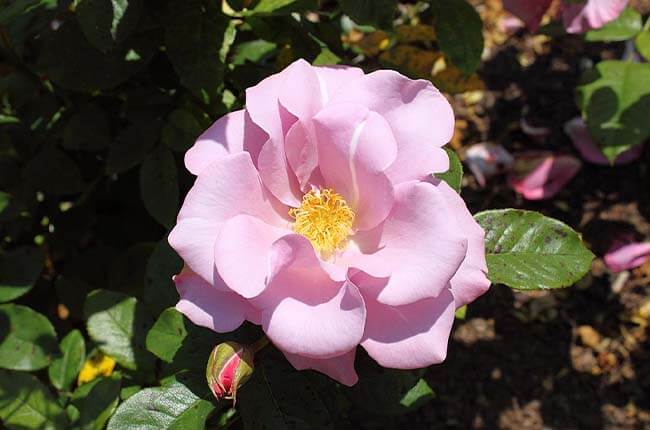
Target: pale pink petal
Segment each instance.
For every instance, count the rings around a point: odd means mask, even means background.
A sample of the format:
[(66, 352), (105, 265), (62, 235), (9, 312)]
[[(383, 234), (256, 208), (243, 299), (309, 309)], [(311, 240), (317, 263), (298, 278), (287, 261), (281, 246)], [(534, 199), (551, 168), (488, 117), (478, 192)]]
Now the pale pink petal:
[[(598, 145), (590, 135), (585, 121), (581, 117), (576, 117), (565, 124), (564, 129), (567, 134), (572, 140), (574, 146), (585, 160), (592, 163), (600, 165), (611, 165), (610, 161), (607, 159)], [(616, 165), (621, 165), (628, 164), (638, 159), (643, 153), (644, 146), (642, 145), (635, 145), (628, 150), (618, 155), (614, 163)]]
[(322, 66), (314, 67), (318, 76), (321, 88), (322, 97), (326, 104), (334, 93), (341, 87), (350, 83), (351, 82), (364, 76), (363, 70), (359, 68), (339, 65), (334, 65), (330, 66)]
[(251, 298), (257, 296), (265, 289), (271, 268), (270, 253), (272, 244), (282, 236), (293, 233), (290, 230), (271, 226), (256, 218), (246, 215), (239, 215), (223, 223), (214, 246), (214, 259), (218, 273), (229, 288), (246, 298)]
[(531, 32), (535, 32), (538, 30), (543, 17), (551, 5), (553, 0), (504, 0), (502, 1), (504, 9), (521, 19), (522, 19)]
[(285, 138), (285, 148), (286, 156), (290, 166), (296, 177), (302, 192), (308, 192), (311, 184), (312, 186), (316, 181), (314, 177), (318, 164), (318, 155), (317, 151), (316, 140), (313, 134), (313, 127), (311, 121), (305, 122), (301, 121), (297, 121), (289, 130)]
[(397, 159), (387, 171), (393, 185), (413, 179), (421, 179), (432, 173), (445, 172), (449, 167), (449, 158), (441, 147), (450, 141), (454, 131), (454, 117), (452, 109), (448, 101), (429, 81), (409, 79), (395, 71), (381, 70), (363, 76), (340, 88), (331, 98), (331, 104), (344, 102), (364, 105), (370, 110), (379, 113), (388, 121), (398, 145)]
[(168, 237), (168, 241), (170, 245), (179, 255), (190, 269), (210, 284), (216, 285), (215, 278), (214, 245), (218, 234), (222, 224), (208, 219), (196, 218), (186, 218), (179, 221), (173, 228)]
[(358, 344), (362, 336), (365, 319), (365, 308), (360, 293), (354, 285), (345, 279), (343, 270), (334, 280), (323, 267), (308, 240), (298, 235), (289, 235), (278, 240), (272, 247), (272, 260), (273, 274), (264, 293), (252, 300), (253, 305), (262, 310), (262, 325), (266, 334), (277, 347), (285, 352), (313, 358), (331, 358), (348, 352)]
[(288, 166), (284, 146), (284, 138), (276, 139), (271, 138), (267, 141), (260, 152), (258, 162), (259, 174), (264, 184), (273, 195), (284, 204), (288, 206), (296, 207), (300, 205), (300, 190), (298, 181), (295, 175)]
[[(243, 152), (222, 157), (203, 170), (188, 193), (178, 216), (179, 221), (188, 218), (199, 218), (216, 223), (220, 223), (239, 214), (246, 214), (257, 217), (272, 225), (282, 225), (287, 222), (274, 208), (277, 204), (262, 185), (260, 179), (248, 153)], [(280, 207), (279, 210), (288, 210)]]
[(299, 120), (309, 118), (313, 116), (322, 108), (326, 101), (326, 97), (325, 90), (321, 84), (315, 68), (304, 60), (299, 59), (288, 66), (282, 73), (283, 77), (279, 93), (279, 102), (289, 112)]
[(321, 111), (313, 120), (315, 135), (318, 142), (318, 155), (320, 171), (327, 187), (332, 188), (343, 196), (356, 214), (354, 227), (360, 230), (367, 230), (374, 227), (386, 218), (393, 202), (393, 188), (389, 180), (383, 172), (396, 159), (397, 145), (392, 135), (390, 127), (384, 118), (360, 105), (350, 104), (335, 104)]
[(476, 178), (478, 183), (482, 187), (486, 186), (487, 179), (501, 173), (509, 171), (515, 161), (512, 156), (502, 145), (487, 143), (481, 143), (470, 146), (465, 154), (465, 162)]
[[(372, 299), (368, 294), (364, 293), (367, 312), (365, 332), (361, 344), (372, 358), (385, 368), (410, 369), (422, 368), (442, 362), (446, 357), (448, 341), (453, 322), (456, 307), (452, 293), (447, 288), (437, 298), (425, 299), (405, 306), (389, 306)], [(363, 274), (353, 277), (363, 291), (381, 290), (381, 285), (373, 285), (381, 281)]]
[(356, 348), (342, 355), (325, 359), (310, 358), (285, 352), (283, 353), (292, 366), (298, 370), (311, 369), (318, 371), (347, 386), (352, 386), (357, 383), (358, 377), (354, 367)]
[(565, 28), (568, 33), (582, 33), (593, 29), (597, 29), (614, 20), (620, 15), (627, 5), (628, 0), (588, 0), (584, 3), (567, 2), (563, 0), (563, 19)]
[(387, 283), (377, 295), (377, 300), (388, 305), (399, 306), (438, 296), (449, 287), (449, 282), (456, 272), (465, 258), (468, 247), (464, 229), (446, 201), (447, 197), (438, 187), (426, 182), (418, 183), (413, 182), (400, 185), (396, 189), (394, 206), (384, 223), (370, 231), (357, 234), (353, 239), (357, 247), (351, 246), (338, 259), (336, 263), (359, 269), (378, 278), (388, 278)]
[(529, 200), (536, 200), (547, 199), (553, 197), (568, 184), (581, 168), (581, 162), (574, 157), (567, 155), (555, 155), (548, 153), (531, 152), (518, 155), (515, 162), (514, 172), (509, 176), (509, 183), (511, 187), (525, 198)]
[(195, 175), (199, 174), (208, 166), (218, 159), (226, 155), (233, 154), (244, 151), (251, 153), (252, 160), (256, 162), (260, 149), (268, 138), (265, 132), (254, 124), (248, 115), (243, 109), (228, 114), (220, 118), (198, 137), (195, 143), (185, 154), (185, 165), (189, 171)]
[(619, 243), (615, 244), (607, 253), (604, 258), (605, 263), (610, 270), (614, 272), (619, 272), (632, 269), (640, 266), (650, 259), (650, 243), (646, 242), (647, 243), (629, 243), (625, 244)]
[(217, 289), (189, 270), (184, 270), (173, 278), (180, 297), (176, 309), (187, 317), (195, 324), (219, 332), (229, 332), (235, 330), (250, 314), (251, 318), (257, 312), (247, 301), (237, 294)]
[(467, 239), (467, 254), (463, 262), (450, 281), (451, 290), (456, 303), (456, 307), (460, 307), (473, 301), (487, 291), (491, 284), (487, 277), (487, 267), (485, 254), (484, 231), (473, 218), (464, 201), (455, 191), (444, 182), (440, 180), (438, 187), (446, 199), (448, 207)]

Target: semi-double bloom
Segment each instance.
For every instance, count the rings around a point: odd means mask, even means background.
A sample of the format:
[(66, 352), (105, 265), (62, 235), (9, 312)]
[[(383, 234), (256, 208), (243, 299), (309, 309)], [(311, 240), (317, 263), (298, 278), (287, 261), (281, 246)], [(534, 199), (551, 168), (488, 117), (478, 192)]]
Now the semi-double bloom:
[(261, 326), (270, 340), (297, 369), (315, 369), (348, 386), (358, 381), (353, 362), (359, 344), (382, 366), (403, 369), (421, 368), (444, 360), (455, 311), (488, 290), (483, 233), (456, 192), (431, 174), (448, 170), (449, 160), (442, 146), (451, 139), (455, 121), (450, 104), (428, 81), (409, 79), (391, 70), (366, 74), (354, 67), (313, 67), (300, 59), (246, 91), (246, 108), (223, 116), (202, 134), (184, 158), (187, 169), (197, 177), (185, 200), (168, 240), (185, 262), (184, 270), (174, 278), (180, 297), (177, 309), (197, 324), (219, 332), (231, 332), (246, 320)]

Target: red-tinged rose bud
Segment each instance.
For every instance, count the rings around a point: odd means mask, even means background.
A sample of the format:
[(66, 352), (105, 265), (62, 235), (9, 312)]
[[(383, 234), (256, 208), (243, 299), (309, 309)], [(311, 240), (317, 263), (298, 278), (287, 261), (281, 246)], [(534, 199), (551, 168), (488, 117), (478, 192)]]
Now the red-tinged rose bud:
[(206, 378), (209, 386), (215, 397), (219, 400), (224, 398), (236, 401), (236, 394), (238, 389), (252, 376), (254, 369), (253, 363), (254, 353), (252, 348), (233, 342), (225, 342), (216, 346), (212, 351), (210, 355), (206, 370)]

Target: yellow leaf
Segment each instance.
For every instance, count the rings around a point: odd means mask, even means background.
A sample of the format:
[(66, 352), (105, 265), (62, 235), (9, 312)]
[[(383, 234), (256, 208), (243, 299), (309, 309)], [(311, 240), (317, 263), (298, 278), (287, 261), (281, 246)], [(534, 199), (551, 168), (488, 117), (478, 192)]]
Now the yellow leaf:
[(395, 27), (396, 39), (398, 43), (429, 42), (434, 42), (436, 39), (436, 35), (432, 26), (420, 24), (416, 25), (399, 25)]
[(485, 89), (485, 85), (477, 74), (466, 75), (452, 64), (445, 61), (444, 58), (439, 58), (436, 62), (433, 68), (431, 80), (441, 91), (453, 94), (464, 93), (470, 91), (481, 91)]

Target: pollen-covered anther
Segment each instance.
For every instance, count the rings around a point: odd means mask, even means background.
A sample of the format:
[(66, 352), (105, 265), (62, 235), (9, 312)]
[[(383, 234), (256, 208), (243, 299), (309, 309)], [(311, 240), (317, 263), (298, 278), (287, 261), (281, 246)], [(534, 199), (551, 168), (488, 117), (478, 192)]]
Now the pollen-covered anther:
[(304, 195), (300, 207), (289, 209), (289, 215), (295, 219), (293, 230), (309, 239), (314, 247), (321, 255), (326, 257), (345, 247), (348, 238), (352, 231), (355, 214), (342, 196), (331, 189), (327, 188), (319, 190), (312, 190)]

